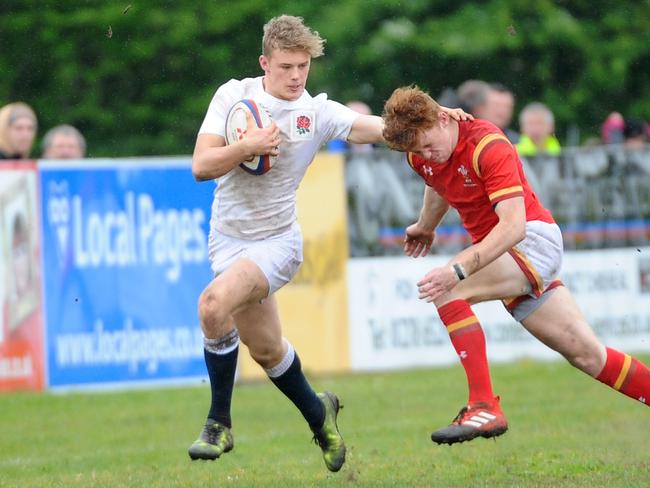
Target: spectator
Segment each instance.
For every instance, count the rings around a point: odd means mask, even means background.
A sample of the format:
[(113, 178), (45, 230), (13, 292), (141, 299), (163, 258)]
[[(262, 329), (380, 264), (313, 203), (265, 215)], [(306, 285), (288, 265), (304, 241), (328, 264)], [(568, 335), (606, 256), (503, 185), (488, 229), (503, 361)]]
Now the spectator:
[(485, 114), (485, 110), (487, 103), (488, 94), (490, 90), (490, 85), (484, 81), (476, 80), (467, 80), (458, 87), (457, 94), (462, 109), (478, 118), (484, 118)]
[(35, 114), (29, 105), (21, 102), (16, 102), (4, 106), (0, 111), (0, 159), (28, 159), (35, 139), (37, 128), (37, 119)]
[(42, 157), (46, 159), (81, 159), (85, 157), (86, 153), (86, 142), (82, 134), (74, 127), (70, 125), (59, 125), (49, 130), (45, 135), (43, 141), (43, 153)]
[(601, 132), (602, 142), (606, 144), (619, 144), (624, 142), (624, 136), (625, 122), (623, 116), (617, 112), (613, 112), (608, 115), (601, 128)]
[(509, 127), (512, 121), (515, 104), (515, 98), (513, 93), (505, 86), (499, 83), (492, 83), (488, 92), (487, 105), (487, 114), (486, 119), (492, 122), (503, 131), (507, 138), (515, 145), (519, 142), (520, 134)]
[(554, 135), (554, 118), (553, 114), (547, 106), (539, 102), (533, 102), (524, 107), (520, 115), (520, 124), (521, 134), (519, 143), (516, 145), (518, 153), (522, 156), (534, 156), (541, 154), (556, 156), (560, 154), (561, 150), (560, 143)]
[(512, 119), (514, 108), (514, 96), (511, 91), (501, 84), (496, 83), (491, 85), (483, 81), (477, 80), (468, 80), (459, 86), (458, 91), (458, 97), (462, 108), (466, 111), (472, 113), (475, 117), (486, 120), (499, 127), (513, 144), (517, 143), (519, 139), (518, 133), (508, 128)]
[(450, 87), (445, 87), (440, 94), (436, 99), (440, 105), (452, 108), (460, 108), (461, 104), (460, 100), (456, 92), (456, 90)]
[(647, 129), (645, 122), (637, 119), (626, 119), (624, 123), (624, 128), (623, 132), (624, 140), (624, 145), (629, 148), (634, 148), (643, 147), (648, 142)]

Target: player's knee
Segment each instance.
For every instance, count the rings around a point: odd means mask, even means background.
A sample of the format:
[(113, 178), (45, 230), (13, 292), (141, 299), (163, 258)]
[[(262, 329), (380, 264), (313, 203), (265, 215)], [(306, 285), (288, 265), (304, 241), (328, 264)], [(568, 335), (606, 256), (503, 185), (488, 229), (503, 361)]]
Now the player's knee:
[(564, 355), (571, 365), (591, 376), (597, 376), (602, 370), (604, 363), (599, 350), (595, 348), (585, 348), (578, 351), (573, 351)]
[(283, 350), (282, 343), (277, 345), (269, 344), (262, 344), (255, 346), (249, 344), (249, 350), (252, 358), (262, 367), (266, 369), (269, 369), (275, 366), (281, 362), (283, 358)]
[(606, 352), (604, 347), (593, 333), (586, 322), (579, 320), (575, 322), (568, 323), (562, 328), (566, 333), (564, 337), (560, 348), (557, 349), (574, 367), (594, 377), (598, 375), (604, 366), (606, 358)]
[(219, 293), (212, 289), (208, 288), (200, 295), (198, 309), (199, 318), (202, 326), (206, 332), (218, 333), (221, 326), (226, 322), (229, 315), (229, 312), (224, 305)]

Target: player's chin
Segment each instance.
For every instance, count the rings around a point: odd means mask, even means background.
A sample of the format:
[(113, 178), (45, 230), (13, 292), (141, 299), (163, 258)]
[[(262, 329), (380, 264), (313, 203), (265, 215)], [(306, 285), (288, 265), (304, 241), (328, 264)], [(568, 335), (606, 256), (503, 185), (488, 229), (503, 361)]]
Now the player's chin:
[(304, 86), (299, 86), (301, 87), (293, 88), (288, 88), (285, 93), (285, 99), (290, 101), (294, 101), (299, 99), (302, 95), (304, 91)]

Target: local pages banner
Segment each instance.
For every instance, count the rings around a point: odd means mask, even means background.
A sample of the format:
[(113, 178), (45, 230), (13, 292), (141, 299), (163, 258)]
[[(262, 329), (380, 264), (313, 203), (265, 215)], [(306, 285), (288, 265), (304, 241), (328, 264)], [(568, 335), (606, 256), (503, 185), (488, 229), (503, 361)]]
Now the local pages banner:
[[(348, 281), (351, 366), (353, 370), (380, 370), (454, 363), (458, 360), (434, 305), (419, 300), (416, 284), (430, 269), (448, 262), (449, 256), (432, 256), (419, 259), (402, 257), (392, 258), (361, 258), (348, 261)], [(566, 252), (560, 277), (572, 292), (587, 320), (605, 344), (630, 352), (650, 352), (650, 247)], [(510, 316), (500, 302), (488, 302), (472, 306), (486, 333), (489, 359), (499, 361), (508, 361), (520, 357), (529, 357), (541, 359), (559, 358), (559, 355), (538, 341)]]
[(189, 160), (88, 160), (81, 162), (41, 162), (42, 221), (46, 332), (46, 346), (49, 386), (54, 387), (188, 378), (205, 375), (201, 330), (198, 323), (196, 305), (199, 294), (211, 278), (206, 248), (209, 219), (214, 183), (196, 183), (192, 177)]

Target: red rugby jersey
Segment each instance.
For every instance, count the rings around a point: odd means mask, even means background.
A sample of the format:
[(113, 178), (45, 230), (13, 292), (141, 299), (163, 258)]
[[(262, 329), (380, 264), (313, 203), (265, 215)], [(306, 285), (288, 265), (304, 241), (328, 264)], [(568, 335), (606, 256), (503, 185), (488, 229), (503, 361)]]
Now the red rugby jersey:
[(407, 152), (407, 162), (424, 180), (427, 185), (431, 187), (454, 208), (458, 211), (463, 225), (471, 236), (474, 243), (481, 241), (499, 221), (498, 217), (494, 209), (498, 202), (512, 197), (523, 196), (526, 210), (526, 221), (538, 220), (550, 223), (554, 222), (551, 213), (542, 206), (526, 179), (521, 162), (514, 147), (497, 127), (486, 120), (460, 121), (458, 142), (448, 162), (440, 163), (425, 159), (415, 153)]

